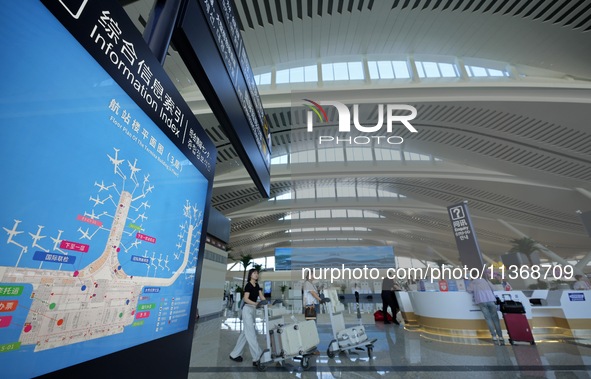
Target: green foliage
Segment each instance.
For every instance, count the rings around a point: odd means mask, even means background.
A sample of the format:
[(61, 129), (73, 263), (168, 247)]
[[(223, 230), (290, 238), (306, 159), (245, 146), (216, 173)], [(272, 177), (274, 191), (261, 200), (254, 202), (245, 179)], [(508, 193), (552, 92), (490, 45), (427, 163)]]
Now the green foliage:
[(253, 264), (253, 268), (260, 273), (262, 271), (263, 267), (263, 265), (261, 264)]
[(242, 288), (244, 288), (246, 279), (246, 272), (249, 265), (251, 265), (253, 259), (252, 255), (248, 254), (241, 254), (239, 258), (236, 258), (230, 257), (233, 261), (238, 262), (240, 262), (242, 266), (244, 271), (243, 274), (243, 278), (241, 290), (241, 295), (242, 293)]
[(280, 286), (280, 290), (283, 295), (285, 292), (289, 287), (288, 285), (284, 284)]
[(514, 253), (519, 252), (525, 254), (528, 258), (530, 265), (532, 264), (531, 258), (531, 254), (537, 251), (539, 252), (541, 250), (537, 246), (537, 242), (529, 237), (521, 237), (523, 238), (514, 239), (510, 241), (513, 245), (509, 251), (509, 252)]

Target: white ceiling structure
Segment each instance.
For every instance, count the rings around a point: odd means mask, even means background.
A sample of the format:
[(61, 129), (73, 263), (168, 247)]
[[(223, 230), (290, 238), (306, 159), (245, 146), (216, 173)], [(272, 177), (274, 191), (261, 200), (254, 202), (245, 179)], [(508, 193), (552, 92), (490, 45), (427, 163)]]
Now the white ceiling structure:
[[(272, 256), (276, 247), (290, 246), (292, 239), (299, 246), (356, 246), (393, 245), (396, 255), (432, 261), (443, 259), (457, 264), (459, 258), (446, 207), (467, 200), (481, 249), (487, 257), (496, 260), (510, 248), (510, 240), (527, 234), (566, 261), (591, 257), (591, 242), (576, 211), (591, 211), (591, 0), (235, 0), (243, 37), (254, 74), (269, 74), (270, 81), (258, 87), (271, 124), (274, 157), (292, 154), (289, 163), (271, 165), (271, 197), (284, 196), (270, 202), (259, 194), (174, 48), (170, 49), (164, 67), (219, 149), (212, 205), (233, 221), (229, 246), (234, 257), (247, 252), (255, 257)], [(360, 123), (368, 125), (377, 124), (377, 104), (411, 104), (418, 110), (412, 123), (418, 134), (399, 128), (395, 132), (404, 138), (402, 146), (367, 144), (361, 161), (347, 145), (319, 146), (318, 135), (334, 135), (339, 120), (333, 107), (327, 107), (329, 122), (307, 133), (302, 93), (314, 100), (335, 100), (348, 104), (361, 104)], [(324, 74), (323, 64), (361, 61), (362, 78), (354, 80), (332, 80)], [(404, 61), (409, 69), (409, 79), (377, 79), (370, 69), (375, 61)], [(317, 66), (317, 78), (311, 82), (280, 83), (278, 71), (305, 66)], [(142, 32), (154, 1), (140, 0), (125, 5), (125, 9)], [(457, 75), (438, 78), (420, 71), (422, 62), (445, 62), (452, 65)], [(501, 70), (504, 76), (473, 76), (467, 70), (472, 66)], [(400, 159), (384, 159), (384, 149), (403, 153)], [(329, 153), (344, 159), (323, 159)]]

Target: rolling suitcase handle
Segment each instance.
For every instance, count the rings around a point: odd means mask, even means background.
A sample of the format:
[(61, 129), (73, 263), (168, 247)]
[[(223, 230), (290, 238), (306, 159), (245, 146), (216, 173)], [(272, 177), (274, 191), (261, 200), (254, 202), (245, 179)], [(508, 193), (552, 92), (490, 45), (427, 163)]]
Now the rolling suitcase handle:
[[(502, 313), (519, 313), (523, 314), (526, 313), (525, 309), (522, 303), (514, 300), (512, 300), (512, 296), (509, 294), (502, 294), (503, 300), (500, 305), (500, 309)], [(505, 300), (508, 296), (509, 300)]]

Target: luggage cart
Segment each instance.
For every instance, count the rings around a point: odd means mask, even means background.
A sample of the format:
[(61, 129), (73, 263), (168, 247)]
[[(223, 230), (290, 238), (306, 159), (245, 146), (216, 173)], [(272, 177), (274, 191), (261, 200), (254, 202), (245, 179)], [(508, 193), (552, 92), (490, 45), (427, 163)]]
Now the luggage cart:
[[(283, 367), (285, 360), (290, 358), (296, 361), (300, 361), (301, 367), (305, 370), (310, 369), (310, 356), (313, 356), (319, 342), (318, 333), (314, 321), (308, 321), (314, 324), (312, 332), (317, 340), (315, 346), (310, 347), (305, 350), (300, 350), (294, 354), (287, 354), (281, 345), (281, 334), (285, 332), (289, 329), (297, 332), (302, 323), (298, 323), (294, 316), (291, 316), (295, 324), (286, 324), (283, 315), (269, 317), (268, 301), (261, 301), (257, 307), (263, 307), (263, 317), (264, 323), (263, 327), (265, 331), (266, 347), (257, 361), (255, 361), (255, 365), (258, 371), (266, 371), (267, 367), (274, 362)], [(308, 323), (305, 328), (310, 332), (311, 325)]]
[[(357, 310), (357, 317), (359, 321), (359, 325), (354, 327), (346, 328), (342, 311), (334, 312), (335, 307), (341, 304), (333, 306), (329, 303), (327, 307), (329, 312), (334, 339), (329, 344), (327, 350), (327, 356), (330, 358), (334, 358), (336, 354), (344, 351), (357, 350), (366, 350), (369, 358), (371, 358), (374, 345), (373, 345), (378, 339), (369, 339), (365, 331), (361, 318), (358, 296), (356, 296)], [(326, 298), (326, 302), (330, 302), (330, 298)]]

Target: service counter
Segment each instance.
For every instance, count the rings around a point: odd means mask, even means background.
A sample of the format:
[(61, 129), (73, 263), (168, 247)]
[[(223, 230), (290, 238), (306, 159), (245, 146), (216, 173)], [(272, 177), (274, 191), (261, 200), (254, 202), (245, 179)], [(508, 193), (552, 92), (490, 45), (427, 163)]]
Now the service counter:
[(418, 321), (416, 316), (414, 310), (409, 294), (413, 292), (399, 291), (395, 292), (397, 299), (398, 303), (403, 317), (409, 325), (417, 325)]
[[(478, 306), (474, 304), (470, 293), (463, 291), (438, 292), (433, 291), (398, 292), (399, 303), (406, 317), (411, 325), (416, 325), (426, 332), (435, 334), (446, 335), (478, 336), (489, 337), (490, 333)], [(512, 299), (523, 303), (529, 323), (534, 329), (534, 336), (537, 328), (540, 333), (579, 337), (587, 337), (591, 335), (591, 291), (558, 290), (552, 291), (538, 291), (495, 291), (496, 295), (502, 299), (504, 295), (510, 295)]]
[(532, 313), (532, 326), (535, 328), (560, 328), (569, 332), (569, 334), (575, 337), (583, 336), (587, 337), (591, 336), (591, 291), (571, 290), (557, 290), (553, 291), (543, 290), (536, 290), (529, 296), (529, 300), (532, 304), (530, 308)]

